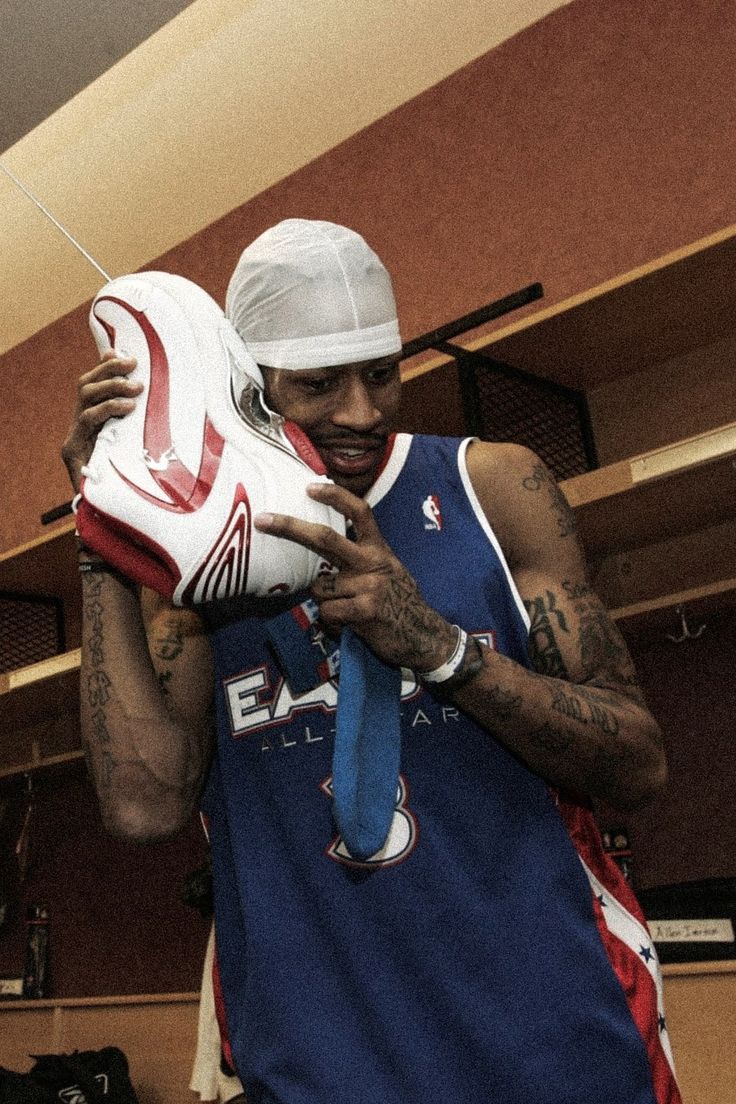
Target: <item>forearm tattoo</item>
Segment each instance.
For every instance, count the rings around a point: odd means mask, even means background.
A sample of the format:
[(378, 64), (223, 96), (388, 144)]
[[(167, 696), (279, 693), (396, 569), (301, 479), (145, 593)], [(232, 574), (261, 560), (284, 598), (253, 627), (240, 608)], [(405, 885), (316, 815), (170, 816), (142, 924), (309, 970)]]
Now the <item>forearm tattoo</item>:
[[(184, 638), (178, 618), (172, 617), (166, 620), (162, 632), (152, 642), (152, 653), (160, 660), (164, 660), (171, 664), (181, 655), (184, 645)], [(172, 718), (176, 715), (169, 686), (173, 676), (173, 669), (159, 669), (157, 673), (157, 681), (162, 694), (167, 712)]]
[[(111, 696), (111, 680), (105, 668), (103, 644), (103, 605), (100, 598), (104, 582), (103, 575), (89, 574), (84, 576), (83, 597), (88, 633), (86, 640), (87, 654), (87, 667), (86, 698), (89, 711), (89, 723), (87, 727), (87, 752), (90, 769), (96, 774), (98, 784), (103, 791), (109, 789), (115, 764), (110, 749), (110, 734), (108, 728), (106, 708)], [(93, 744), (99, 767), (95, 772), (90, 759)]]
[[(201, 782), (204, 762), (197, 734), (189, 731), (188, 726), (184, 724), (184, 736), (187, 741), (187, 753), (185, 758), (188, 769), (179, 786), (172, 785), (171, 781), (158, 780), (160, 784), (175, 793), (180, 794), (184, 801), (188, 802), (195, 796)], [(185, 637), (180, 619), (175, 616), (166, 618), (162, 630), (151, 642), (151, 649), (154, 656), (172, 665), (184, 653)], [(173, 666), (157, 669), (157, 679), (167, 713), (172, 720), (178, 723), (181, 719), (171, 692), (170, 684), (174, 678)], [(208, 717), (209, 728), (214, 726), (214, 714)]]
[(432, 655), (437, 645), (437, 623), (440, 616), (424, 603), (419, 592), (416, 582), (405, 568), (391, 578), (380, 617), (391, 624), (398, 652), (412, 656), (413, 666), (422, 669), (424, 657)]
[(555, 712), (584, 726), (590, 725), (599, 730), (604, 736), (617, 736), (619, 731), (619, 721), (611, 711), (604, 708), (600, 701), (581, 687), (552, 689), (552, 698), (551, 709)]
[(550, 590), (524, 603), (530, 619), (529, 642), (529, 654), (535, 669), (538, 673), (561, 679), (568, 679), (568, 674), (563, 658), (556, 640), (554, 622), (559, 631), (569, 633), (566, 619), (563, 612), (557, 608), (557, 598)]
[[(566, 595), (574, 599), (573, 609), (578, 621), (578, 633), (577, 646), (580, 656), (582, 671), (578, 681), (594, 687), (611, 688), (641, 703), (643, 699), (631, 658), (620, 632), (588, 585), (563, 581), (562, 585)], [(538, 673), (569, 681), (569, 676), (557, 640), (557, 634), (562, 632), (569, 636), (570, 630), (565, 614), (557, 606), (557, 596), (547, 589), (544, 594), (524, 602), (530, 618), (529, 651), (535, 669)], [(607, 701), (603, 695), (596, 695), (602, 701)]]
[(522, 697), (504, 689), (500, 686), (492, 686), (487, 691), (487, 699), (497, 716), (497, 725), (508, 725), (522, 708)]
[[(550, 589), (525, 603), (531, 621), (529, 644), (530, 657), (537, 672), (554, 680), (548, 684), (549, 712), (546, 722), (529, 734), (530, 743), (550, 762), (550, 768), (571, 750), (578, 754), (582, 738), (590, 756), (591, 777), (604, 786), (614, 783), (630, 752), (621, 730), (625, 715), (643, 703), (643, 696), (638, 686), (633, 665), (622, 637), (588, 584), (562, 580), (562, 587), (567, 599), (572, 601), (572, 613), (569, 620), (558, 607), (558, 597)], [(572, 683), (558, 643), (561, 634), (568, 637), (580, 656), (581, 671)], [(576, 642), (572, 630), (574, 626), (577, 632)]]
[(562, 686), (549, 683), (550, 716), (547, 722), (529, 734), (531, 745), (544, 755), (549, 765), (548, 769), (554, 770), (567, 753), (571, 752), (579, 763), (585, 746), (591, 789), (606, 789), (615, 785), (621, 769), (627, 762), (630, 752), (625, 740), (620, 735), (620, 723), (615, 711), (604, 706), (598, 694), (576, 685)]
[(532, 493), (543, 494), (548, 500), (556, 519), (559, 535), (564, 538), (575, 533), (575, 525), (574, 514), (566, 499), (564, 494), (551, 474), (544, 464), (540, 461), (534, 465), (531, 473), (521, 481), (524, 489)]
[(612, 682), (638, 701), (642, 702), (642, 696), (632, 662), (621, 634), (601, 606), (597, 603), (582, 603), (577, 610), (580, 618), (580, 650), (585, 678), (590, 680), (591, 686), (602, 675), (608, 681)]
[(180, 624), (176, 617), (171, 617), (166, 620), (163, 632), (153, 641), (153, 651), (159, 658), (169, 661), (176, 659), (183, 652), (184, 639)]

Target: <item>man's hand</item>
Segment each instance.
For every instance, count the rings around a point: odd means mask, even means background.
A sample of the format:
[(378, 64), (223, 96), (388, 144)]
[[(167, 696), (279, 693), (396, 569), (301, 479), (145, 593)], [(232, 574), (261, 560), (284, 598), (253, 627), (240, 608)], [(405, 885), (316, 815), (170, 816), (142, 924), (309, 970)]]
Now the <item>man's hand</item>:
[(66, 466), (75, 493), (79, 493), (81, 482), (81, 469), (89, 461), (98, 433), (105, 422), (111, 417), (122, 417), (134, 408), (135, 398), (143, 389), (143, 384), (131, 382), (128, 377), (136, 365), (135, 358), (120, 358), (112, 349), (103, 354), (101, 361), (95, 368), (80, 377), (77, 403), (70, 428), (61, 450), (61, 456)]
[(307, 489), (311, 497), (336, 509), (351, 523), (354, 540), (346, 539), (328, 527), (277, 514), (260, 514), (253, 520), (257, 529), (301, 544), (317, 553), (338, 569), (336, 574), (322, 576), (313, 584), (312, 593), (319, 605), (321, 619), (326, 628), (337, 632), (347, 625), (361, 636), (376, 654), (386, 662), (418, 671), (432, 670), (445, 662), (456, 644), (456, 630), (422, 599), (415, 581), (383, 539), (370, 509), (364, 500), (333, 484), (314, 484)]

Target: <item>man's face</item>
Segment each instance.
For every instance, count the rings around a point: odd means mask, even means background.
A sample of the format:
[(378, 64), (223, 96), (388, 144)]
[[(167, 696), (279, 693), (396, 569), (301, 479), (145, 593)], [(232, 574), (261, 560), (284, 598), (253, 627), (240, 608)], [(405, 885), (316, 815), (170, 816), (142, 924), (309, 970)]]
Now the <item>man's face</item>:
[(389, 435), (394, 429), (399, 408), (401, 388), (398, 357), (392, 356), (343, 366), (302, 370), (290, 370), (262, 367), (265, 384), (265, 398), (270, 408), (299, 425), (316, 447), (332, 481), (361, 497), (372, 485), (384, 455)]

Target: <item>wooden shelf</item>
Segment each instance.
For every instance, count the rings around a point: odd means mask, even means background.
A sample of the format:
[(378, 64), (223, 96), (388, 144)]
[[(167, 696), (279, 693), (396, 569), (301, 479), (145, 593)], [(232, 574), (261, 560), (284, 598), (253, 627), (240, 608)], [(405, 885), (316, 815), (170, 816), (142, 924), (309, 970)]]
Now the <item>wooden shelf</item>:
[(736, 960), (725, 960), (711, 960), (694, 962), (662, 964), (661, 969), (664, 977), (701, 976), (705, 975), (736, 974)]
[[(528, 309), (510, 325), (499, 325), (475, 340), (462, 343), (467, 349), (483, 351), (518, 368), (585, 391), (599, 384), (682, 355), (694, 348), (712, 344), (736, 329), (736, 226), (731, 226), (542, 310)], [(448, 357), (435, 357), (404, 369), (404, 379), (412, 379), (447, 362)]]
[(19, 998), (11, 998), (0, 1000), (0, 1012), (5, 1011), (70, 1008), (90, 1008), (123, 1007), (139, 1005), (192, 1004), (199, 1004), (200, 992), (169, 993), (120, 995), (93, 997), (27, 999)]
[(124, 1052), (129, 1064), (131, 1081), (139, 1104), (178, 1104), (194, 1099), (188, 1088), (197, 1041), (198, 993), (173, 993), (113, 997), (45, 1000), (7, 1000), (0, 1003), (0, 1065), (22, 1073), (31, 1068), (34, 1054), (65, 1053), (95, 1049), (112, 1042)]
[(79, 594), (79, 584), (76, 561), (74, 533), (75, 521), (71, 518), (57, 524), (53, 530), (34, 540), (0, 554), (0, 589), (42, 595), (52, 595), (64, 597), (66, 593)]
[(56, 524), (53, 529), (41, 537), (6, 552), (0, 555), (0, 591), (59, 598), (63, 601), (66, 642), (66, 647), (75, 647), (81, 640), (81, 589), (77, 565), (76, 545), (74, 536), (75, 524), (73, 518)]
[(71, 651), (16, 670), (0, 674), (0, 718), (4, 728), (12, 728), (21, 723), (31, 725), (60, 710), (66, 710), (70, 692), (77, 698), (81, 657), (81, 649)]
[(734, 577), (668, 594), (664, 596), (613, 609), (610, 611), (612, 618), (620, 622), (625, 621), (634, 622), (641, 618), (649, 619), (658, 613), (669, 614), (674, 610), (687, 609), (701, 613), (725, 604), (736, 605), (736, 577)]
[[(673, 609), (684, 603), (730, 604), (730, 579), (736, 576), (736, 546), (728, 527), (736, 522), (736, 429), (733, 386), (725, 388), (725, 404), (698, 402), (697, 383), (707, 384), (708, 376), (688, 376), (679, 359), (691, 354), (698, 372), (707, 372), (706, 348), (717, 345), (721, 389), (730, 377), (724, 343), (736, 340), (736, 224), (613, 278), (581, 294), (540, 309), (533, 304), (506, 320), (500, 320), (462, 344), (527, 372), (588, 392), (606, 392), (603, 416), (608, 418), (608, 452), (617, 462), (562, 482), (593, 572), (617, 620), (631, 632), (658, 621), (674, 631)], [(412, 383), (414, 429), (428, 419), (431, 432), (458, 433), (461, 420), (456, 363), (445, 355), (407, 362), (401, 376)], [(676, 377), (672, 425), (668, 434), (666, 385), (660, 385), (649, 431), (646, 385), (658, 372)], [(628, 439), (617, 424), (631, 417), (642, 423), (634, 445), (619, 450), (619, 438)], [(615, 398), (617, 390), (635, 395), (635, 410)], [(633, 456), (627, 454), (667, 440), (667, 436), (681, 439)], [(628, 376), (636, 378), (638, 391), (631, 382), (601, 386)]]
[(42, 684), (49, 683), (70, 672), (79, 672), (81, 657), (81, 649), (76, 649), (72, 651), (54, 656), (24, 667), (0, 674), (0, 695), (19, 694), (23, 689), (32, 686), (35, 693)]
[(609, 612), (628, 640), (642, 643), (655, 637), (659, 639), (666, 637), (681, 641), (685, 628), (689, 634), (697, 635), (707, 623), (704, 619), (725, 608), (736, 609), (736, 577), (672, 593), (661, 597), (613, 609)]
[(83, 757), (78, 730), (79, 674), (81, 658), (80, 648), (70, 652), (0, 675), (0, 777), (8, 777), (50, 766), (66, 763)]
[(0, 779), (83, 758), (78, 729), (79, 678), (81, 629), (81, 592), (74, 535), (75, 523), (71, 518), (55, 525), (53, 529), (41, 537), (0, 555), (0, 591), (59, 598), (63, 603), (66, 644), (71, 650), (25, 667), (0, 674)]
[(734, 516), (736, 500), (736, 422), (717, 429), (564, 481), (561, 486), (575, 513), (580, 534), (589, 556), (593, 559), (665, 540), (669, 537), (718, 524)]
[(84, 759), (85, 753), (83, 748), (77, 750), (53, 756), (42, 756), (37, 759), (11, 766), (0, 767), (0, 779), (16, 777), (52, 767), (63, 765)]

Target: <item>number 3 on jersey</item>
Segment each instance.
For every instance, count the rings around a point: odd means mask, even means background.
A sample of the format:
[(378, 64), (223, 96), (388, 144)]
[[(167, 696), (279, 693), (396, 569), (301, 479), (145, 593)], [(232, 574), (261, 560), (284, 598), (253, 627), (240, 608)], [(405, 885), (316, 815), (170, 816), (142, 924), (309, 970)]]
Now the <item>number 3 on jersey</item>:
[[(326, 850), (326, 855), (333, 860), (351, 867), (366, 868), (385, 867), (395, 865), (407, 859), (414, 849), (419, 834), (416, 819), (408, 806), (409, 789), (407, 781), (403, 774), (399, 776), (395, 809), (388, 837), (384, 845), (380, 851), (364, 860), (355, 859), (350, 853), (340, 835), (335, 836)], [(332, 800), (332, 776), (328, 776), (321, 784), (322, 791)]]

